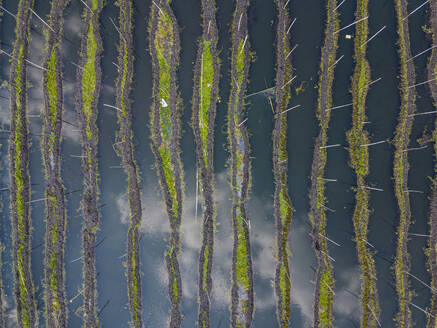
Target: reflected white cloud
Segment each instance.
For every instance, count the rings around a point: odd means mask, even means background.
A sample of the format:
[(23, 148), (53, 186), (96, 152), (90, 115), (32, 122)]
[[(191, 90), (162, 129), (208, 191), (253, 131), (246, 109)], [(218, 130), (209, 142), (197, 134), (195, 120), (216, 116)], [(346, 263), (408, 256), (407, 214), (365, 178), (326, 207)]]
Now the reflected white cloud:
[(307, 218), (295, 218), (293, 220), (290, 236), (292, 254), (290, 263), (292, 284), (291, 285), (291, 297), (293, 305), (297, 305), (301, 312), (303, 321), (306, 327), (311, 325), (313, 313), (313, 299), (314, 285), (309, 282), (313, 280), (314, 273), (310, 266), (314, 264), (314, 257), (310, 240), (308, 237), (308, 232), (305, 224), (301, 223)]
[(344, 288), (336, 293), (334, 300), (334, 310), (336, 314), (346, 317), (352, 317), (358, 321), (360, 317), (360, 311), (359, 300), (353, 295), (349, 292), (359, 295), (360, 291), (360, 279), (359, 266), (357, 266), (344, 271), (340, 275), (340, 277), (337, 277), (337, 282), (338, 286), (344, 286)]
[[(214, 308), (228, 308), (230, 300), (230, 285), (232, 250), (233, 245), (230, 207), (231, 203), (231, 195), (227, 172), (216, 175), (215, 199), (217, 204), (217, 232), (215, 236), (215, 244), (213, 266), (213, 287), (211, 300)], [(184, 302), (193, 303), (197, 302), (198, 278), (198, 258), (201, 245), (201, 221), (202, 217), (200, 196), (197, 222), (195, 216), (195, 193), (185, 195), (181, 234), (181, 251), (179, 261), (182, 279)], [(253, 197), (251, 201), (252, 207), (251, 215), (252, 229), (251, 234), (252, 248), (258, 251), (253, 257), (253, 261), (258, 280), (265, 282), (269, 288), (260, 291), (260, 295), (256, 296), (256, 307), (259, 309), (274, 306), (273, 291), (270, 284), (274, 274), (274, 256), (273, 252), (274, 232), (263, 228), (263, 223), (266, 217), (272, 209), (271, 205), (267, 205)], [(143, 234), (167, 238), (169, 226), (168, 220), (160, 194), (153, 188), (147, 188), (142, 195), (143, 215), (141, 227)], [(128, 224), (129, 211), (126, 193), (122, 193), (115, 199), (120, 213), (121, 223)], [(166, 288), (168, 279), (165, 263), (154, 268), (155, 272), (163, 288)]]

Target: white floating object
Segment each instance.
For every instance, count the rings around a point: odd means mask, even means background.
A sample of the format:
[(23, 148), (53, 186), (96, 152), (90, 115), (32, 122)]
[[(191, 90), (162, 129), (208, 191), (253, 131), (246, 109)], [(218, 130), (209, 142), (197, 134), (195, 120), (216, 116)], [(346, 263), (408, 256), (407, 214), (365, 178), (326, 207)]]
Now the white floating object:
[(346, 34), (345, 37), (347, 39), (352, 39), (352, 35), (348, 34)]
[(161, 106), (164, 108), (168, 107), (168, 105), (164, 99), (161, 99)]

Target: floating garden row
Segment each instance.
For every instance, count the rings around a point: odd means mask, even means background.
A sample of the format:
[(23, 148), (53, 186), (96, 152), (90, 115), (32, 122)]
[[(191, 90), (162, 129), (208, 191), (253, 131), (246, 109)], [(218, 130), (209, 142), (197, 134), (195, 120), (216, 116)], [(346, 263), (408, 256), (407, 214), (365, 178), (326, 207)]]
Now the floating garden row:
[(354, 49), (355, 69), (352, 78), (352, 96), (353, 100), (352, 127), (347, 133), (347, 138), (349, 146), (350, 164), (354, 170), (356, 177), (356, 183), (355, 206), (353, 214), (353, 224), (354, 228), (356, 245), (361, 272), (360, 271), (361, 289), (360, 297), (361, 309), (361, 327), (376, 327), (380, 324), (378, 318), (379, 312), (379, 305), (376, 284), (376, 269), (372, 254), (368, 248), (367, 241), (369, 217), (369, 195), (370, 191), (367, 187), (366, 178), (369, 172), (369, 153), (367, 145), (369, 141), (368, 133), (364, 128), (366, 120), (366, 99), (369, 88), (370, 80), (370, 66), (366, 58), (366, 54), (368, 35), (368, 22), (365, 17), (368, 17), (368, 0), (358, 0), (356, 9), (355, 20), (360, 22), (356, 24), (356, 30), (354, 42)]
[(119, 0), (116, 4), (119, 8), (119, 22), (120, 44), (118, 50), (118, 78), (116, 84), (116, 102), (119, 131), (117, 135), (115, 144), (118, 153), (121, 157), (123, 167), (127, 177), (127, 193), (129, 208), (129, 227), (127, 237), (127, 279), (129, 306), (132, 327), (139, 328), (143, 328), (142, 313), (142, 288), (141, 279), (140, 248), (139, 244), (142, 213), (141, 196), (139, 185), (138, 167), (136, 163), (134, 153), (132, 123), (132, 116), (130, 100), (131, 88), (133, 80), (134, 59), (133, 50), (133, 4), (132, 0)]
[(179, 30), (176, 19), (170, 6), (170, 0), (152, 1), (150, 10), (149, 31), (149, 49), (152, 60), (152, 74), (153, 84), (152, 93), (153, 101), (150, 113), (150, 121), (152, 140), (152, 150), (154, 154), (159, 179), (166, 206), (170, 227), (169, 245), (165, 255), (168, 273), (168, 290), (171, 304), (170, 327), (177, 327), (181, 326), (182, 316), (180, 310), (180, 306), (182, 295), (182, 285), (178, 259), (180, 248), (180, 227), (182, 218), (183, 186), (183, 169), (181, 161), (179, 141), (181, 134), (181, 100), (179, 96), (176, 72), (179, 64), (180, 43)]
[[(434, 176), (432, 182), (432, 191), (430, 199), (430, 213), (429, 222), (430, 234), (429, 243), (427, 251), (428, 259), (428, 269), (431, 275), (431, 283), (430, 285), (432, 290), (431, 297), (431, 303), (428, 312), (432, 315), (428, 316), (427, 328), (437, 328), (437, 293), (435, 292), (437, 289), (437, 121), (436, 121), (433, 133), (432, 140), (434, 148), (435, 163), (434, 172)], [(428, 78), (431, 82), (429, 85), (434, 105), (437, 109), (437, 50), (434, 48), (429, 59), (428, 68)], [(433, 1), (430, 1), (429, 18), (433, 45), (435, 45), (437, 41), (437, 2)]]
[(50, 28), (46, 36), (46, 55), (43, 65), (44, 121), (41, 146), (45, 171), (46, 185), (45, 197), (46, 211), (45, 258), (44, 264), (45, 272), (45, 290), (46, 324), (50, 327), (65, 327), (67, 323), (67, 312), (65, 286), (64, 253), (66, 234), (66, 215), (65, 192), (61, 176), (61, 151), (63, 104), (63, 85), (62, 74), (61, 45), (64, 21), (63, 16), (64, 10), (69, 0), (53, 1), (48, 21)]
[(313, 247), (317, 258), (317, 264), (315, 281), (314, 304), (313, 310), (314, 314), (313, 323), (314, 327), (332, 327), (333, 321), (333, 295), (334, 283), (333, 270), (328, 253), (326, 234), (325, 228), (327, 223), (326, 216), (326, 205), (324, 172), (327, 158), (327, 133), (330, 117), (330, 109), (332, 106), (332, 88), (336, 58), (336, 54), (338, 39), (338, 33), (336, 33), (339, 28), (338, 13), (336, 9), (337, 5), (337, 0), (329, 0), (327, 3), (327, 16), (325, 32), (324, 45), (322, 49), (320, 67), (318, 89), (318, 100), (317, 115), (319, 122), (320, 130), (315, 142), (311, 175), (310, 204), (310, 211), (309, 215), (312, 226)]
[(409, 228), (411, 220), (411, 213), (408, 186), (408, 172), (409, 168), (408, 157), (408, 148), (415, 107), (415, 70), (413, 61), (409, 60), (411, 57), (410, 42), (408, 24), (408, 19), (404, 19), (408, 14), (406, 0), (396, 0), (395, 4), (396, 10), (398, 37), (398, 52), (400, 60), (400, 83), (401, 105), (394, 140), (395, 149), (393, 166), (395, 190), (399, 211), (399, 224), (397, 238), (397, 247), (394, 267), (395, 271), (396, 289), (398, 296), (398, 307), (399, 311), (396, 318), (399, 327), (410, 327), (412, 323), (411, 312), (409, 306), (411, 300), (412, 294), (409, 287), (409, 282), (408, 275), (410, 264), (407, 245)]
[(96, 236), (99, 226), (99, 214), (97, 205), (99, 197), (97, 152), (98, 140), (98, 129), (96, 124), (98, 113), (97, 106), (101, 89), (101, 73), (100, 60), (103, 49), (100, 33), (99, 15), (103, 6), (103, 0), (88, 0), (85, 4), (82, 17), (83, 23), (81, 34), (81, 44), (79, 64), (76, 73), (77, 82), (76, 107), (80, 130), (82, 150), (82, 168), (84, 179), (84, 187), (81, 205), (83, 218), (82, 236), (83, 268), (83, 317), (84, 327), (93, 328), (98, 326), (97, 307), (96, 269), (94, 248), (96, 243)]
[(250, 223), (247, 213), (246, 204), (251, 181), (250, 174), (250, 146), (248, 133), (245, 123), (245, 101), (251, 57), (248, 30), (247, 13), (249, 1), (245, 0), (235, 0), (236, 4), (232, 24), (232, 38), (230, 83), (231, 87), (227, 118), (227, 130), (230, 159), (230, 178), (232, 194), (233, 253), (232, 258), (231, 287), (231, 327), (250, 327), (253, 319), (254, 303), (253, 272), (250, 242)]
[(36, 308), (36, 303), (30, 265), (31, 248), (31, 227), (30, 204), (31, 198), (29, 164), (29, 129), (27, 115), (27, 63), (29, 52), (30, 26), (31, 11), (33, 4), (33, 0), (20, 0), (18, 4), (18, 12), (16, 18), (15, 40), (13, 48), (10, 81), (10, 104), (11, 120), (9, 148), (10, 164), (10, 214), (12, 226), (12, 252), (14, 283), (14, 293), (17, 309), (17, 316), (19, 327), (36, 327), (38, 323), (38, 316)]
[(218, 95), (220, 64), (217, 51), (218, 30), (215, 17), (215, 0), (202, 0), (202, 25), (203, 33), (198, 45), (198, 50), (194, 70), (193, 109), (192, 123), (196, 147), (197, 165), (200, 176), (201, 195), (203, 199), (202, 234), (202, 244), (199, 257), (198, 280), (198, 300), (199, 304), (198, 315), (198, 326), (203, 328), (210, 327), (210, 303), (212, 287), (212, 280), (211, 275), (214, 244), (215, 217), (216, 213), (213, 195), (214, 187), (214, 169), (213, 164), (214, 142), (214, 128)]
[(279, 327), (289, 327), (290, 319), (290, 290), (291, 286), (289, 261), (290, 253), (288, 241), (293, 209), (288, 192), (287, 176), (288, 164), (287, 141), (287, 107), (290, 101), (291, 95), (291, 87), (289, 82), (292, 78), (292, 72), (289, 35), (287, 31), (290, 25), (290, 20), (288, 12), (288, 8), (283, 0), (276, 0), (276, 4), (278, 21), (276, 31), (276, 85), (275, 89), (276, 107), (274, 122), (273, 139), (273, 170), (275, 186), (274, 193), (274, 213), (276, 228), (276, 263), (275, 278), (274, 282), (275, 286), (277, 319)]

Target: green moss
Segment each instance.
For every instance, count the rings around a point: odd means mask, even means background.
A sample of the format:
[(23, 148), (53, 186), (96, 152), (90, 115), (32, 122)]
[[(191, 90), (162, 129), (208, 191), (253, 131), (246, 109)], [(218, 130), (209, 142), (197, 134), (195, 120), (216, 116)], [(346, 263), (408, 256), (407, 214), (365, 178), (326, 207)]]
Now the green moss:
[(26, 133), (26, 128), (21, 119), (21, 112), (25, 104), (21, 104), (21, 94), (26, 91), (26, 86), (22, 85), (21, 80), (22, 74), (25, 74), (24, 70), (23, 61), (25, 60), (24, 45), (20, 43), (15, 69), (15, 76), (16, 110), (14, 119), (16, 123), (15, 130), (15, 134), (13, 139), (15, 144), (15, 156), (13, 160), (15, 175), (13, 178), (16, 186), (16, 215), (18, 220), (17, 229), (17, 241), (18, 245), (17, 256), (18, 260), (15, 265), (19, 278), (18, 282), (19, 298), (21, 305), (21, 321), (24, 327), (30, 327), (30, 313), (32, 305), (27, 302), (28, 293), (33, 293), (33, 290), (28, 290), (26, 286), (28, 282), (28, 277), (24, 274), (25, 267), (29, 267), (29, 263), (30, 259), (25, 255), (29, 248), (28, 233), (25, 228), (26, 224), (30, 224), (30, 219), (23, 195), (26, 194), (28, 186), (25, 185), (24, 176), (26, 173), (28, 163), (22, 163), (22, 152), (23, 147), (28, 147), (24, 143), (24, 133)]
[(319, 298), (319, 315), (320, 323), (319, 327), (332, 327), (332, 309), (333, 295), (330, 289), (334, 284), (331, 270), (325, 271), (321, 274), (321, 280)]
[(199, 123), (200, 133), (202, 144), (203, 157), (206, 167), (208, 167), (208, 137), (209, 117), (209, 113), (211, 105), (211, 95), (213, 86), (214, 78), (214, 74), (213, 57), (211, 53), (210, 47), (211, 45), (210, 41), (204, 40), (203, 43), (203, 48), (201, 62), (200, 85), (200, 104)]

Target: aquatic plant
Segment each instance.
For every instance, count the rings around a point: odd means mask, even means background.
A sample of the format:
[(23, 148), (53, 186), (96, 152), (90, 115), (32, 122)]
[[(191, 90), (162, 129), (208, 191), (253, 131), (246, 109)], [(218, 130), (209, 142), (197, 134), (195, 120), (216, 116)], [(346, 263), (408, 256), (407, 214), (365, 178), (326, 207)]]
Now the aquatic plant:
[(10, 82), (10, 109), (11, 121), (9, 147), (10, 169), (10, 214), (12, 225), (12, 251), (14, 282), (14, 293), (17, 310), (18, 323), (20, 327), (35, 327), (39, 324), (34, 293), (34, 287), (31, 275), (30, 261), (31, 253), (31, 226), (30, 205), (31, 198), (29, 164), (29, 131), (27, 113), (27, 63), (29, 52), (30, 25), (31, 11), (33, 0), (19, 0), (15, 32), (16, 37), (12, 54)]
[(230, 171), (232, 195), (233, 254), (232, 259), (231, 288), (231, 326), (236, 327), (250, 327), (253, 319), (254, 306), (253, 273), (250, 240), (250, 221), (247, 215), (247, 199), (250, 187), (250, 148), (248, 132), (245, 123), (244, 98), (245, 100), (251, 58), (247, 18), (248, 0), (235, 0), (236, 5), (233, 18), (232, 27), (231, 72), (231, 89), (227, 117), (227, 131), (230, 156)]
[[(428, 257), (428, 269), (431, 275), (431, 283), (430, 285), (432, 289), (431, 298), (431, 303), (428, 312), (432, 315), (428, 316), (427, 328), (437, 328), (437, 293), (435, 292), (437, 289), (437, 227), (437, 120), (435, 120), (432, 138), (434, 149), (435, 164), (434, 165), (434, 176), (432, 182), (432, 191), (430, 199), (430, 208), (429, 221), (430, 235), (428, 248), (426, 252)], [(434, 47), (430, 56), (427, 69), (428, 69), (428, 79), (430, 80), (434, 79), (429, 85), (434, 105), (437, 109), (437, 82), (434, 80), (437, 79), (437, 51)], [(431, 32), (433, 44), (435, 45), (437, 40), (437, 2), (431, 0), (430, 5), (430, 11), (429, 15)]]
[(117, 115), (120, 128), (115, 143), (117, 151), (122, 159), (122, 164), (127, 177), (128, 186), (127, 191), (129, 207), (129, 217), (130, 219), (127, 237), (127, 275), (129, 307), (131, 318), (131, 326), (138, 328), (143, 327), (142, 317), (142, 290), (141, 277), (140, 248), (139, 244), (142, 213), (141, 196), (139, 185), (138, 167), (135, 160), (133, 143), (132, 120), (132, 115), (129, 96), (133, 79), (133, 66), (134, 62), (133, 47), (133, 4), (132, 0), (119, 0), (116, 4), (119, 8), (119, 20), (120, 44), (118, 50), (118, 77), (116, 85), (116, 99)]
[(313, 327), (332, 327), (333, 323), (333, 295), (334, 283), (333, 270), (328, 253), (326, 234), (326, 208), (325, 185), (324, 174), (327, 158), (327, 133), (330, 117), (330, 109), (332, 106), (332, 88), (336, 58), (336, 54), (338, 39), (338, 32), (339, 24), (336, 0), (329, 0), (327, 3), (327, 19), (326, 23), (324, 45), (322, 49), (319, 75), (318, 90), (318, 101), (317, 114), (320, 129), (315, 141), (311, 174), (310, 205), (310, 211), (309, 215), (312, 226), (311, 234), (313, 241), (313, 246), (317, 259), (317, 266), (316, 270), (313, 315)]
[(79, 66), (76, 71), (77, 82), (76, 107), (80, 130), (82, 150), (82, 168), (84, 179), (84, 188), (81, 205), (83, 218), (82, 237), (83, 267), (83, 301), (84, 327), (93, 328), (99, 326), (96, 310), (97, 297), (96, 280), (95, 255), (94, 250), (99, 223), (99, 215), (97, 204), (99, 196), (97, 151), (98, 141), (98, 129), (96, 124), (98, 112), (97, 106), (101, 88), (101, 74), (100, 59), (103, 49), (102, 41), (99, 31), (99, 15), (103, 6), (103, 0), (86, 0), (84, 6), (82, 18), (83, 22), (81, 34), (81, 44)]
[(274, 282), (275, 286), (277, 320), (280, 327), (289, 327), (290, 315), (290, 290), (291, 286), (289, 260), (290, 252), (288, 244), (288, 234), (289, 234), (293, 210), (291, 200), (288, 194), (287, 175), (288, 164), (287, 141), (287, 116), (286, 112), (291, 96), (291, 87), (289, 82), (292, 77), (292, 71), (290, 51), (290, 43), (287, 31), (290, 25), (290, 18), (284, 0), (276, 0), (277, 14), (278, 20), (276, 32), (276, 85), (275, 92), (276, 100), (275, 123), (273, 133), (273, 169), (275, 186), (274, 195), (274, 214), (276, 225), (276, 263), (275, 278)]
[(168, 289), (171, 306), (171, 311), (169, 327), (180, 327), (182, 319), (180, 308), (182, 293), (182, 285), (178, 260), (180, 249), (180, 228), (182, 217), (183, 187), (183, 169), (180, 157), (179, 141), (181, 133), (180, 119), (181, 111), (181, 101), (178, 95), (178, 85), (176, 73), (178, 67), (180, 47), (179, 30), (176, 19), (170, 6), (170, 0), (159, 0), (152, 2), (151, 6), (149, 24), (149, 49), (152, 60), (153, 101), (150, 113), (152, 148), (155, 158), (158, 175), (169, 219), (170, 231), (169, 245), (165, 255), (168, 273)]
[(415, 99), (416, 95), (414, 86), (415, 80), (415, 70), (413, 61), (409, 60), (412, 56), (411, 55), (408, 22), (406, 18), (408, 14), (406, 0), (396, 0), (395, 4), (396, 10), (398, 38), (398, 51), (400, 62), (400, 85), (401, 103), (394, 140), (395, 149), (393, 166), (395, 190), (399, 211), (399, 223), (397, 237), (397, 247), (394, 267), (399, 309), (396, 319), (399, 328), (410, 327), (412, 324), (411, 312), (409, 306), (411, 300), (412, 294), (410, 290), (408, 275), (410, 264), (407, 246), (409, 226), (411, 221), (411, 213), (408, 186), (408, 172), (409, 168), (408, 157), (408, 151), (409, 139), (414, 118), (413, 114), (415, 110)]
[(370, 79), (370, 65), (366, 58), (366, 43), (368, 39), (368, 21), (364, 18), (368, 17), (368, 0), (358, 0), (356, 10), (355, 17), (357, 22), (354, 44), (354, 49), (355, 69), (352, 78), (352, 96), (353, 100), (352, 127), (347, 133), (347, 138), (349, 145), (350, 165), (354, 170), (356, 177), (356, 183), (355, 206), (353, 216), (353, 221), (356, 245), (361, 272), (360, 271), (361, 287), (360, 299), (361, 305), (361, 327), (376, 327), (379, 323), (377, 315), (379, 315), (379, 304), (376, 286), (376, 269), (372, 254), (367, 247), (367, 240), (369, 217), (369, 190), (366, 183), (366, 178), (369, 172), (369, 154), (368, 147), (363, 146), (369, 144), (368, 132), (364, 130), (364, 126), (366, 119), (366, 99), (369, 87)]
[(215, 217), (216, 213), (213, 195), (214, 185), (214, 168), (213, 164), (214, 140), (214, 128), (218, 95), (220, 64), (217, 48), (218, 32), (215, 17), (215, 0), (201, 0), (202, 7), (203, 33), (198, 45), (198, 50), (194, 70), (193, 109), (192, 124), (196, 146), (197, 166), (200, 173), (200, 182), (204, 205), (202, 224), (202, 244), (199, 256), (198, 299), (199, 304), (198, 315), (198, 327), (210, 327), (210, 299), (212, 288), (212, 282), (211, 275), (214, 245)]
[(60, 155), (63, 109), (63, 89), (61, 53), (61, 45), (63, 29), (63, 12), (69, 0), (53, 1), (48, 21), (50, 28), (46, 34), (46, 53), (43, 65), (43, 85), (44, 101), (43, 116), (44, 120), (43, 131), (43, 137), (41, 141), (41, 146), (45, 171), (46, 189), (45, 193), (46, 215), (45, 258), (44, 262), (45, 272), (45, 291), (46, 325), (52, 327), (65, 327), (67, 323), (67, 313), (65, 287), (64, 252), (66, 233), (66, 215), (65, 192), (61, 176), (61, 153)]

